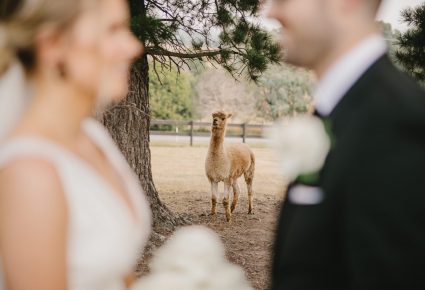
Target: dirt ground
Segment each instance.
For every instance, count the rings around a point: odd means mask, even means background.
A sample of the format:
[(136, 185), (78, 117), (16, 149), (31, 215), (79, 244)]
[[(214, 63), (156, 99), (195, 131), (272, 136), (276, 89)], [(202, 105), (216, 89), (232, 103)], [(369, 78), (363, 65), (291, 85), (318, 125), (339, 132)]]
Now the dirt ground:
[[(241, 177), (239, 182), (242, 192), (238, 205), (229, 224), (225, 221), (224, 210), (220, 203), (217, 215), (213, 217), (209, 216), (210, 206), (210, 186), (204, 172), (204, 162), (207, 152), (207, 146), (198, 147), (153, 145), (151, 148), (153, 177), (161, 199), (170, 209), (177, 213), (189, 214), (196, 224), (206, 225), (218, 233), (224, 242), (229, 260), (243, 267), (252, 285), (257, 289), (265, 289), (269, 286), (271, 263), (271, 253), (278, 212), (284, 193), (284, 180), (279, 174), (277, 158), (270, 149), (257, 147), (252, 148), (256, 156), (256, 173), (254, 179), (254, 215), (247, 215), (248, 205), (245, 182)], [(219, 185), (219, 191), (223, 192), (223, 184)]]

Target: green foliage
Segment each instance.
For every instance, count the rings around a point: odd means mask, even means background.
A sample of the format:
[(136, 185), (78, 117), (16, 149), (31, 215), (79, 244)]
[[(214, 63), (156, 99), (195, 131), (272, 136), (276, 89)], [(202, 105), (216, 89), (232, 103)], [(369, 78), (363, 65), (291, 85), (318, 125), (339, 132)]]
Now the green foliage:
[(255, 22), (259, 12), (260, 0), (217, 0), (213, 1), (205, 0), (194, 1), (178, 0), (129, 0), (132, 18), (131, 23), (132, 30), (138, 38), (144, 42), (147, 54), (151, 56), (153, 61), (168, 69), (173, 65), (179, 69), (185, 66), (191, 68), (190, 62), (197, 60), (205, 61), (220, 65), (234, 75), (239, 75), (244, 72), (251, 78), (255, 80), (264, 72), (269, 65), (280, 61), (280, 55), (277, 43)]
[(260, 2), (256, 0), (240, 0), (239, 3), (239, 9), (243, 10), (244, 11), (250, 11), (251, 15), (252, 14), (256, 13), (259, 7)]
[[(220, 46), (225, 47), (229, 47), (229, 52), (233, 52), (233, 58), (229, 57), (230, 54), (226, 55), (226, 58), (220, 58), (224, 68), (232, 74), (236, 70), (246, 70), (250, 78), (254, 80), (257, 80), (270, 64), (280, 62), (280, 49), (278, 44), (272, 39), (271, 35), (264, 31), (257, 24), (248, 23), (246, 19), (242, 17), (242, 19), (234, 21), (234, 26), (230, 29), (224, 29), (220, 35)], [(244, 49), (234, 50), (238, 45), (242, 45)], [(240, 62), (242, 66), (236, 64)]]
[(177, 25), (173, 24), (172, 25), (168, 25), (161, 21), (152, 17), (147, 15), (139, 14), (131, 19), (131, 28), (134, 34), (138, 37), (140, 41), (145, 42), (151, 42), (154, 46), (158, 46), (174, 36), (177, 32)]
[(247, 122), (258, 119), (272, 121), (282, 117), (306, 112), (309, 108), (312, 83), (311, 75), (303, 69), (299, 69), (286, 65), (272, 65), (255, 84), (245, 79), (236, 80), (223, 70), (205, 66), (198, 60), (189, 71), (184, 71), (178, 74), (176, 69), (159, 71), (159, 80), (152, 65), (150, 69), (150, 102), (153, 119), (163, 119), (188, 120), (198, 118), (202, 119), (210, 115), (211, 111), (220, 109), (234, 113), (234, 119), (243, 122)]
[(410, 8), (403, 11), (402, 14), (403, 21), (409, 25), (409, 29), (398, 37), (399, 50), (396, 53), (396, 57), (398, 61), (406, 70), (410, 74), (419, 81), (425, 82), (425, 2), (415, 8)]
[(222, 24), (223, 26), (227, 26), (231, 24), (232, 24), (232, 15), (229, 13), (230, 12), (223, 7), (220, 7), (217, 11), (217, 22)]
[(257, 110), (260, 116), (268, 120), (275, 120), (284, 116), (290, 116), (299, 113), (304, 113), (308, 110), (311, 100), (310, 96), (311, 92), (312, 82), (310, 74), (304, 70), (295, 68), (288, 65), (274, 65), (259, 79), (256, 96), (258, 100), (257, 106)]
[(192, 78), (190, 74), (186, 72), (181, 72), (179, 75), (174, 67), (170, 70), (164, 70), (160, 72), (160, 79), (154, 75), (155, 73), (151, 65), (150, 72), (152, 76), (149, 81), (150, 91), (150, 101), (151, 117), (155, 119), (189, 120), (193, 118), (192, 91)]

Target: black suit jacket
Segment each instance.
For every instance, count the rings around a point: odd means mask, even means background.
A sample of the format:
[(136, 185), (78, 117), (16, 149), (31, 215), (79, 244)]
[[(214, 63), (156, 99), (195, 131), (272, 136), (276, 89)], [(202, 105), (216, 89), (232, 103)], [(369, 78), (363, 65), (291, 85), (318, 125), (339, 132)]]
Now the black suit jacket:
[[(353, 86), (329, 116), (335, 143), (327, 158), (318, 183), (324, 194), (324, 198), (320, 203), (309, 205), (297, 204), (287, 197), (282, 208), (275, 245), (272, 285), (272, 290), (368, 289), (372, 290), (405, 289), (425, 289), (425, 93), (417, 84), (394, 67), (385, 55), (377, 61)], [(293, 185), (288, 191), (289, 196)]]

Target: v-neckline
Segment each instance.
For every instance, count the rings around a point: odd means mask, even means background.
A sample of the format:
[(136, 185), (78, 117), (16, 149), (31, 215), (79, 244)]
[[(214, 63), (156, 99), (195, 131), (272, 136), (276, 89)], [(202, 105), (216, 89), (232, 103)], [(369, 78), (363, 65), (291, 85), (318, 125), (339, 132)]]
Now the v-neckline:
[[(107, 154), (108, 149), (106, 144), (101, 144), (100, 140), (98, 140), (93, 132), (91, 132), (91, 123), (95, 122), (90, 119), (85, 119), (82, 124), (82, 129), (86, 134), (90, 141), (94, 144), (104, 157), (110, 166), (121, 182), (123, 186), (125, 197), (112, 186), (103, 175), (98, 172), (95, 167), (76, 154), (69, 150), (68, 151), (72, 154), (89, 170), (99, 179), (100, 183), (103, 183), (106, 187), (116, 198), (121, 204), (131, 219), (134, 223), (139, 224), (141, 218), (139, 214), (135, 205), (136, 202), (131, 191), (133, 190), (130, 185), (127, 181), (125, 176), (123, 176), (121, 172), (117, 170), (119, 165), (115, 162), (110, 154)], [(115, 152), (109, 152), (113, 154)], [(127, 203), (126, 198), (128, 201)]]
[(78, 163), (94, 176), (94, 177), (116, 200), (120, 205), (125, 213), (132, 222), (138, 226), (141, 222), (141, 217), (139, 214), (135, 205), (135, 200), (132, 193), (130, 192), (132, 189), (124, 177), (116, 167), (117, 165), (107, 153), (104, 146), (100, 145), (97, 139), (88, 127), (88, 123), (93, 121), (89, 119), (87, 119), (82, 122), (82, 129), (91, 142), (92, 142), (103, 155), (107, 162), (112, 168), (120, 179), (122, 183), (129, 202), (127, 202), (123, 196), (112, 186), (102, 174), (98, 172), (94, 166), (66, 147), (58, 143), (43, 137), (28, 134), (15, 137), (8, 141), (7, 143), (19, 140), (35, 140), (33, 141), (44, 143), (55, 148)]

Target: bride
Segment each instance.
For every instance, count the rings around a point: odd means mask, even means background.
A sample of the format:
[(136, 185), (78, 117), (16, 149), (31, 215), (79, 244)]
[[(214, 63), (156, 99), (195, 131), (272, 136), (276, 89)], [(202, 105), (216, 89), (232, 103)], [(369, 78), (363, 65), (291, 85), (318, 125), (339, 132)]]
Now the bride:
[(12, 100), (8, 109), (2, 101), (0, 111), (18, 112), (24, 105), (12, 106), (31, 94), (31, 102), (24, 101), (25, 111), (18, 120), (12, 120), (5, 126), (0, 118), (0, 127), (14, 125), (0, 141), (0, 251), (5, 287), (9, 290), (124, 290), (131, 283), (133, 268), (148, 238), (151, 221), (149, 206), (135, 176), (105, 129), (90, 116), (98, 106), (121, 100), (127, 94), (129, 65), (142, 50), (142, 46), (132, 35), (128, 27), (129, 16), (125, 0), (3, 0), (0, 9), (0, 73), (12, 79), (8, 86), (0, 85), (0, 96)]

